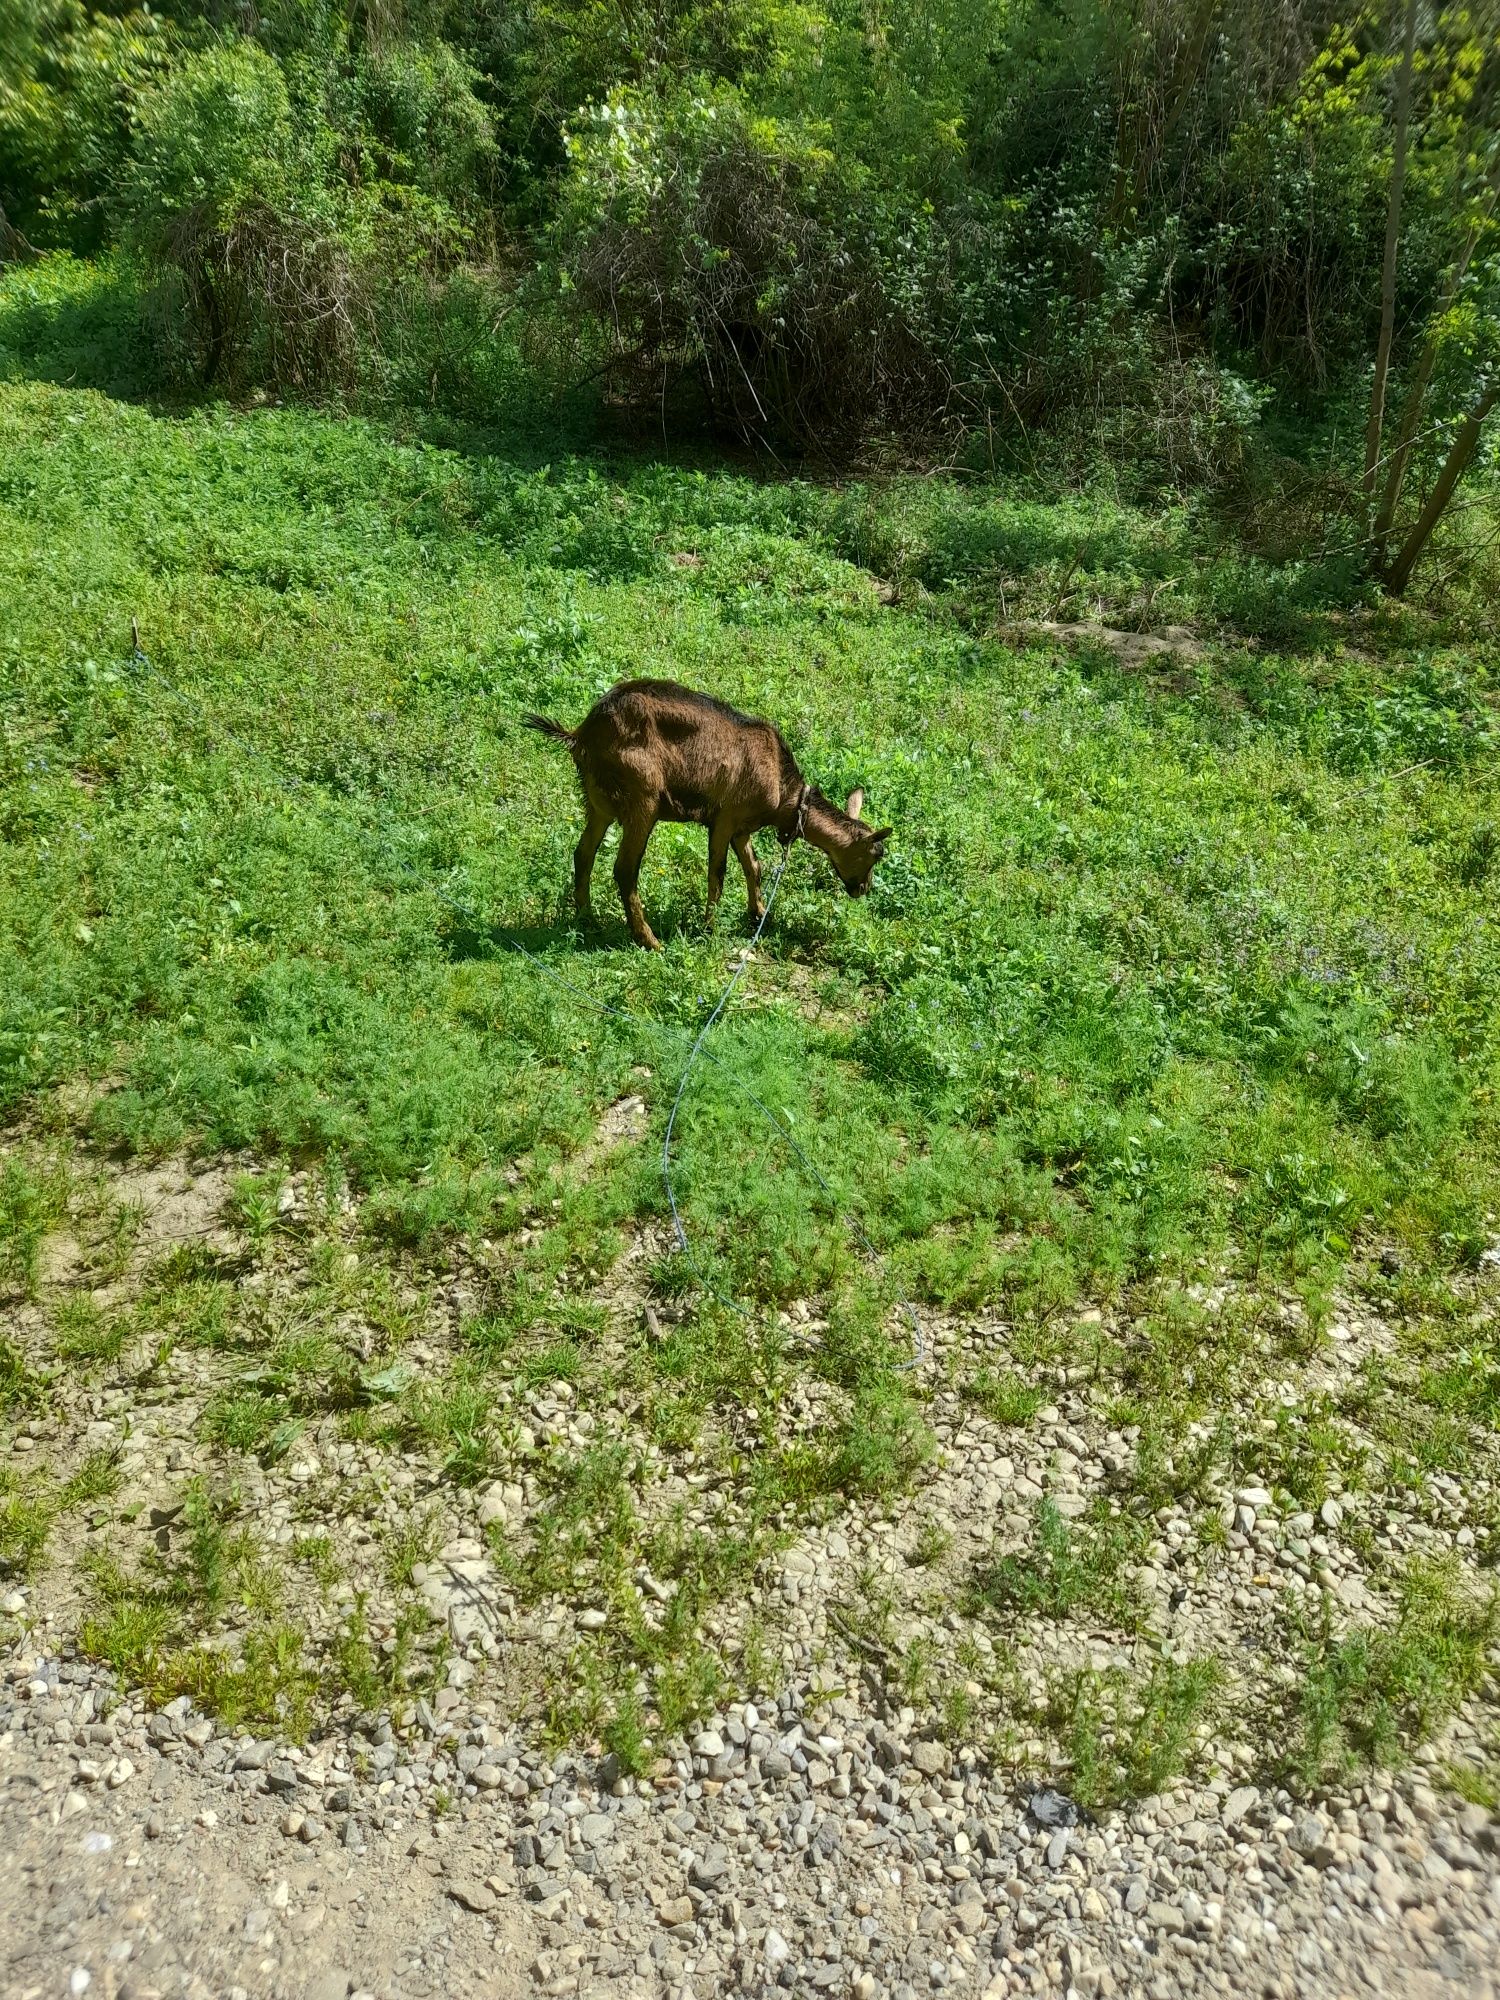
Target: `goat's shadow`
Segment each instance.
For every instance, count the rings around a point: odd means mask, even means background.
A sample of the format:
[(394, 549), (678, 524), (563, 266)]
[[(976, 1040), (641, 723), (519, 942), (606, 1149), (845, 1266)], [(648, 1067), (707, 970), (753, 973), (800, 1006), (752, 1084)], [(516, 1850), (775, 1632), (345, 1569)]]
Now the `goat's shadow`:
[[(446, 958), (454, 962), (486, 961), (509, 955), (534, 958), (550, 972), (561, 955), (569, 962), (600, 958), (612, 959), (628, 965), (649, 962), (649, 956), (634, 944), (622, 916), (599, 916), (583, 924), (570, 911), (552, 921), (507, 922), (501, 917), (485, 920), (455, 911), (445, 920), (438, 937)], [(704, 926), (702, 916), (681, 915), (668, 911), (651, 921), (664, 948), (682, 940), (699, 944), (716, 941), (732, 957), (749, 942), (755, 927), (746, 918), (722, 919), (711, 928)], [(781, 947), (780, 955), (814, 953), (823, 943), (821, 932), (790, 919), (777, 937), (769, 930), (761, 936), (760, 949)]]

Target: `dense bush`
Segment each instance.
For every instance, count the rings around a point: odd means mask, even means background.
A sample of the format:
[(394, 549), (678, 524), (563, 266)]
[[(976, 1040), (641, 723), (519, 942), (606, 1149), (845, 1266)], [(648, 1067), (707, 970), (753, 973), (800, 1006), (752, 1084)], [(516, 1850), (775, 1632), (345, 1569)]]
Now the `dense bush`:
[(745, 437), (790, 436), (805, 444), (860, 431), (874, 421), (923, 417), (941, 401), (943, 380), (932, 300), (938, 266), (930, 231), (885, 213), (865, 179), (806, 128), (750, 115), (739, 95), (724, 88), (712, 95), (625, 93), (591, 109), (568, 136), (570, 166), (555, 237), (563, 284), (573, 301), (607, 330), (615, 385), (634, 401), (656, 403), (686, 374), (695, 378), (711, 413)]
[[(0, 178), (7, 224), (45, 246), (93, 250), (110, 229), (153, 270), (166, 358), (212, 378), (302, 383), (355, 374), (486, 415), (515, 391), (518, 370), (593, 385), (656, 426), (699, 422), (774, 445), (839, 451), (882, 431), (926, 449), (940, 427), (973, 465), (1048, 459), (1075, 477), (1109, 467), (1136, 489), (1237, 482), (1265, 426), (1297, 460), (1319, 445), (1332, 468), (1315, 511), (1373, 512), (1350, 487), (1377, 345), (1391, 348), (1392, 501), (1371, 537), (1373, 570), (1395, 552), (1458, 439), (1454, 479), (1471, 463), (1494, 358), (1500, 63), (1495, 0), (1420, 12), (1412, 73), (1400, 63), (1406, 0), (1381, 0), (1354, 16), (1325, 0), (943, 0), (875, 16), (858, 0), (657, 0), (626, 10), (589, 0), (410, 0), (400, 8), (351, 0), (167, 1), (165, 14), (111, 0), (0, 0)], [(1399, 126), (1408, 158), (1391, 289), (1381, 279)]]
[(162, 279), (158, 304), (164, 335), (175, 335), (204, 379), (214, 381), (236, 371), (248, 352), (264, 342), (263, 364), (276, 378), (305, 381), (325, 374), (352, 349), (357, 332), (353, 277), (317, 155), (296, 132), (286, 81), (276, 61), (250, 41), (231, 41), (192, 54), (140, 99), (135, 111), (133, 151), (121, 181), (118, 203), (124, 242)]
[(453, 266), (470, 237), (460, 206), (471, 206), (490, 144), (488, 122), (454, 56), (405, 50), (369, 55), (338, 79), (359, 114), (363, 144), (355, 150), (306, 98), (295, 103), (283, 67), (253, 40), (213, 41), (184, 58), (135, 103), (131, 154), (118, 179), (116, 202), (123, 242), (159, 278), (156, 307), (166, 351), (207, 382), (256, 374), (276, 382), (307, 384), (351, 376), (361, 355), (377, 347), (380, 308), (403, 309), (401, 287)]
[(128, 148), (131, 99), (166, 65), (176, 40), (170, 22), (153, 11), (131, 8), (119, 14), (89, 8), (80, 0), (0, 0), (0, 213), (36, 247), (96, 248), (105, 231), (105, 198)]

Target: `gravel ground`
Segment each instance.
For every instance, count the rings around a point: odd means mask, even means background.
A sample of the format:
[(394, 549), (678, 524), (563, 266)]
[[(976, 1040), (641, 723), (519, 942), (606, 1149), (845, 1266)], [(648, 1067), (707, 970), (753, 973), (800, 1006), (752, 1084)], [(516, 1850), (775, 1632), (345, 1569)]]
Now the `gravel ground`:
[[(1140, 1431), (1119, 1419), (1099, 1370), (1044, 1357), (1029, 1370), (1025, 1411), (1002, 1422), (975, 1387), (975, 1370), (1012, 1355), (1000, 1325), (934, 1316), (917, 1390), (935, 1448), (908, 1490), (788, 1517), (713, 1617), (724, 1659), (744, 1659), (752, 1619), (775, 1696), (720, 1705), (627, 1776), (576, 1728), (582, 1755), (546, 1751), (546, 1690), (575, 1682), (629, 1605), (655, 1630), (673, 1591), (648, 1569), (539, 1587), (529, 1566), (559, 1467), (602, 1445), (639, 1443), (642, 1412), (627, 1369), (609, 1377), (610, 1343), (657, 1341), (672, 1309), (644, 1289), (653, 1246), (637, 1240), (608, 1279), (598, 1392), (511, 1383), (487, 1476), (471, 1487), (445, 1473), (442, 1442), (406, 1448), (320, 1416), (277, 1455), (226, 1446), (205, 1415), (248, 1377), (256, 1328), (287, 1325), (307, 1295), (304, 1253), (278, 1244), (259, 1257), (224, 1220), (229, 1171), (177, 1162), (118, 1180), (138, 1222), (134, 1248), (101, 1277), (96, 1247), (62, 1234), (47, 1246), (39, 1295), (9, 1313), (9, 1335), (47, 1386), (7, 1435), (10, 1494), (53, 1493), (47, 1550), (0, 1599), (0, 1977), (5, 1995), (251, 1996), (771, 1993), (883, 1996), (1052, 1994), (1487, 1995), (1500, 1965), (1500, 1827), (1484, 1805), (1500, 1711), (1493, 1661), (1404, 1773), (1290, 1795), (1269, 1782), (1266, 1732), (1296, 1693), (1288, 1618), (1388, 1628), (1408, 1564), (1426, 1560), (1481, 1596), (1495, 1569), (1500, 1475), (1493, 1435), (1473, 1431), (1460, 1470), (1385, 1478), (1390, 1427), (1365, 1429), (1355, 1386), (1400, 1355), (1401, 1329), (1366, 1297), (1342, 1297), (1316, 1340), (1285, 1298), (1269, 1322), (1277, 1359), (1242, 1391), (1234, 1464), (1145, 1489)], [(325, 1664), (361, 1618), (375, 1657), (393, 1663), (409, 1635), (408, 1698), (324, 1702), (300, 1743), (229, 1727), (182, 1696), (155, 1709), (79, 1647), (101, 1560), (172, 1576), (188, 1559), (180, 1509), (190, 1481), (231, 1487), (249, 1564)], [(1045, 1709), (1059, 1673), (1133, 1676), (1211, 1658), (1221, 1679), (1157, 1795), (1091, 1817)], [(160, 1344), (148, 1313), (122, 1350), (86, 1367), (55, 1365), (58, 1303), (85, 1288), (99, 1314), (131, 1307), (153, 1260), (187, 1239), (225, 1260), (250, 1334)], [(1041, 1502), (1071, 1527), (1132, 1522), (1127, 1591), (997, 1623), (965, 1591), (982, 1564), (1033, 1547)], [(740, 1485), (701, 1443), (641, 1451), (632, 1504), (709, 1536), (742, 1528)], [(438, 1290), (400, 1292), (402, 1365), (430, 1377), (452, 1362), (484, 1271), (462, 1267)], [(1296, 1499), (1285, 1440), (1309, 1412), (1329, 1439), (1323, 1497)], [(828, 1420), (830, 1390), (809, 1373), (778, 1412), (787, 1435), (813, 1437)], [(253, 1615), (252, 1592), (206, 1620), (200, 1643), (235, 1658)], [(1131, 1328), (1079, 1312), (1067, 1344), (1130, 1351)], [(369, 1359), (368, 1311), (351, 1292), (336, 1329), (356, 1358)], [(1233, 1289), (1194, 1287), (1207, 1353)], [(1459, 1304), (1473, 1317), (1493, 1312), (1500, 1250)], [(109, 1490), (68, 1502), (66, 1482), (104, 1459)], [(805, 1306), (788, 1329), (811, 1350), (823, 1329)], [(294, 1176), (280, 1200), (289, 1228), (305, 1195)], [(418, 1520), (423, 1532), (399, 1565), (390, 1552)], [(1209, 1426), (1185, 1426), (1185, 1457)]]
[[(116, 2000), (171, 1996), (507, 1995), (520, 1992), (696, 1995), (783, 1990), (841, 1995), (1010, 1994), (1491, 1994), (1500, 1953), (1500, 1824), (1482, 1808), (1443, 1801), (1422, 1782), (1362, 1787), (1312, 1808), (1250, 1786), (1187, 1786), (1091, 1825), (1052, 1790), (1024, 1797), (897, 1718), (876, 1724), (849, 1698), (812, 1704), (792, 1690), (774, 1712), (733, 1706), (654, 1782), (623, 1780), (602, 1765), (545, 1758), (462, 1702), (400, 1737), (329, 1740), (300, 1749), (218, 1730), (183, 1700), (144, 1716), (91, 1667), (22, 1652), (8, 1661), (0, 1710), (0, 1934), (7, 1996), (95, 1993)], [(427, 1759), (453, 1768), (454, 1804), (439, 1815), (414, 1802), (396, 1776)]]

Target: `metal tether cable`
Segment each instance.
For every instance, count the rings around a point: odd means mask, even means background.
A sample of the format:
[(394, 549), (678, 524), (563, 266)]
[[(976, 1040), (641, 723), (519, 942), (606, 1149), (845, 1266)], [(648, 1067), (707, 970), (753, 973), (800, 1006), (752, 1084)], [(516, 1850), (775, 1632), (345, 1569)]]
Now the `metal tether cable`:
[[(811, 792), (803, 786), (792, 831), (785, 840), (759, 920), (716, 1003), (694, 1038), (671, 1105), (662, 1144), (661, 1170), (678, 1248), (700, 1285), (712, 1298), (743, 1319), (753, 1317), (744, 1306), (721, 1290), (693, 1253), (676, 1194), (672, 1173), (672, 1144), (677, 1119), (693, 1070), (700, 1060), (712, 1065), (761, 1116), (831, 1203), (834, 1215), (878, 1264), (881, 1256), (858, 1216), (842, 1208), (830, 1182), (775, 1111), (704, 1046), (710, 1033), (720, 1019), (750, 963), (767, 922), (795, 843), (802, 836)], [(155, 664), (140, 645), (137, 619), (131, 618), (132, 666), (145, 675), (210, 736), (216, 735), (256, 761), (288, 796), (317, 796), (316, 786), (279, 766), (269, 752), (208, 715), (201, 704), (178, 688)], [(549, 981), (600, 1014), (683, 1042), (688, 1031), (608, 1003), (567, 979), (517, 939), (500, 934), (498, 942), (523, 957)], [(393, 853), (388, 833), (383, 843), (372, 833), (356, 828), (357, 837), (408, 886), (435, 895), (478, 931), (495, 931), (473, 908), (432, 877), (423, 875)], [(912, 1355), (903, 1368), (914, 1368), (926, 1360), (926, 1342), (917, 1313), (907, 1296), (897, 1287), (896, 1301), (912, 1332)]]

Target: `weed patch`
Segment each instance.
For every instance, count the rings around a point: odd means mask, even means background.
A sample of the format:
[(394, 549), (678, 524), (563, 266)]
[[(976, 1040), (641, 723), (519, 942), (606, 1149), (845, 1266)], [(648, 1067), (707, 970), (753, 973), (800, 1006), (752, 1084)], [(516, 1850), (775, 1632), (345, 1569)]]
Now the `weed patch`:
[(1119, 1805), (1161, 1792), (1186, 1766), (1212, 1710), (1213, 1697), (1222, 1684), (1222, 1671), (1212, 1659), (1194, 1659), (1183, 1663), (1162, 1658), (1144, 1678), (1121, 1671), (1084, 1670), (1052, 1687), (1048, 1716), (1070, 1761), (1073, 1793), (1081, 1804), (1094, 1809)]
[(1393, 1768), (1436, 1731), (1474, 1690), (1488, 1670), (1488, 1652), (1500, 1630), (1500, 1601), (1495, 1592), (1466, 1585), (1453, 1565), (1413, 1563), (1401, 1581), (1394, 1623), (1390, 1628), (1361, 1627), (1336, 1638), (1325, 1622), (1308, 1644), (1290, 1762), (1300, 1782), (1310, 1786), (1357, 1768)]
[(1045, 1499), (1038, 1505), (1030, 1548), (981, 1565), (973, 1581), (971, 1596), (974, 1607), (1014, 1618), (1043, 1617), (1058, 1620), (1080, 1613), (1121, 1626), (1132, 1626), (1139, 1619), (1139, 1603), (1125, 1568), (1140, 1553), (1140, 1535), (1122, 1520), (1102, 1513), (1076, 1524), (1066, 1520), (1053, 1500)]

